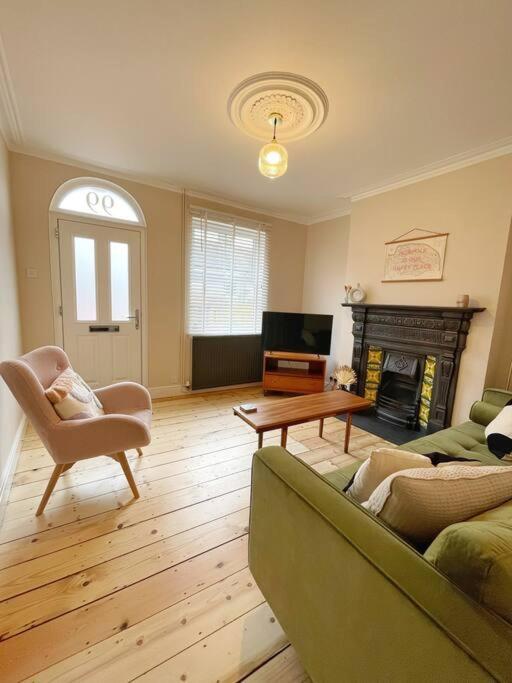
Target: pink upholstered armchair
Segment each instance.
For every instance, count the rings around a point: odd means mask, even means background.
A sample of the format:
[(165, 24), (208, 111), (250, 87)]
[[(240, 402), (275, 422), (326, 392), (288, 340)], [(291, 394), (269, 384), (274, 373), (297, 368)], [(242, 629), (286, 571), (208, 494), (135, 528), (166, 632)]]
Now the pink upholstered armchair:
[(41, 515), (60, 475), (78, 461), (102, 455), (109, 456), (120, 463), (135, 498), (140, 496), (124, 451), (135, 448), (142, 456), (142, 447), (150, 443), (151, 399), (147, 390), (137, 383), (123, 382), (94, 391), (103, 405), (105, 415), (85, 419), (61, 420), (44, 392), (63, 371), (70, 366), (69, 358), (60, 347), (46, 346), (35, 350), (15, 360), (0, 363), (0, 373), (55, 462), (55, 467), (36, 514)]

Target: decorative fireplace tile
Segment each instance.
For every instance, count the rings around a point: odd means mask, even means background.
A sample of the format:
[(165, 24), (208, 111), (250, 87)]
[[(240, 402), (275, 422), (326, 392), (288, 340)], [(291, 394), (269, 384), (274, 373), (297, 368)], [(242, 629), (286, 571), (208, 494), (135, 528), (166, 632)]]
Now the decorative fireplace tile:
[(427, 427), (430, 416), (431, 404), (436, 368), (436, 356), (429, 355), (426, 359), (422, 383), (419, 413), (419, 422), (423, 429)]
[(380, 384), (382, 367), (383, 353), (382, 348), (375, 346), (370, 346), (368, 349), (368, 356), (366, 368), (365, 388), (364, 392), (365, 398), (376, 402), (378, 389)]

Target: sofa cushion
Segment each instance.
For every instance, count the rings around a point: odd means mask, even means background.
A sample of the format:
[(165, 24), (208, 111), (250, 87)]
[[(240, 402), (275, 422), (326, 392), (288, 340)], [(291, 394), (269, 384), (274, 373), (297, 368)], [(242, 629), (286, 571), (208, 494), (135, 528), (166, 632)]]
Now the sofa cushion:
[(432, 468), (433, 464), (430, 459), (417, 453), (413, 453), (391, 448), (380, 448), (373, 451), (358, 469), (352, 481), (345, 487), (345, 491), (349, 497), (361, 503), (367, 501), (379, 484), (391, 474), (400, 471), (413, 468)]
[(466, 520), (477, 514), (495, 507), (512, 498), (512, 469), (508, 468), (481, 466), (477, 467), (459, 464), (455, 466), (418, 469), (410, 469), (390, 475), (374, 491), (364, 506), (399, 534), (415, 544), (431, 540), (450, 524)]
[(484, 426), (468, 421), (468, 422), (420, 438), (402, 445), (400, 449), (425, 454), (437, 451), (456, 457), (474, 458), (485, 464), (494, 465), (504, 464), (497, 460), (487, 448)]
[(500, 615), (512, 624), (512, 501), (508, 501), (498, 507), (480, 514), (467, 521), (448, 526), (434, 540), (425, 552), (425, 558), (477, 601)]

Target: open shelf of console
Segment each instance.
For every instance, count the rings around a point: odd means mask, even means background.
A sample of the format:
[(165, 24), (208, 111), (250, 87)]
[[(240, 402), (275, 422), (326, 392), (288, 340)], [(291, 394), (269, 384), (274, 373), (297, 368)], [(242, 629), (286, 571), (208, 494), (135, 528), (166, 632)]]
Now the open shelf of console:
[(314, 354), (270, 351), (266, 351), (264, 355), (263, 374), (263, 392), (271, 391), (301, 394), (318, 393), (323, 391), (325, 385), (326, 359)]

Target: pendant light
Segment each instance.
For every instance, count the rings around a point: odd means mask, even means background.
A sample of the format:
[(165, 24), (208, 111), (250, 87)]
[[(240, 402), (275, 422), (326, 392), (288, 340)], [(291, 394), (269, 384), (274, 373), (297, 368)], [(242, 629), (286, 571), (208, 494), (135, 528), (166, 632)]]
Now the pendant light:
[(278, 143), (276, 139), (276, 126), (283, 121), (281, 114), (273, 113), (269, 118), (270, 125), (273, 125), (273, 137), (271, 142), (263, 146), (260, 151), (258, 164), (260, 173), (264, 176), (270, 179), (274, 179), (280, 177), (286, 173), (288, 165), (288, 153), (284, 146)]

